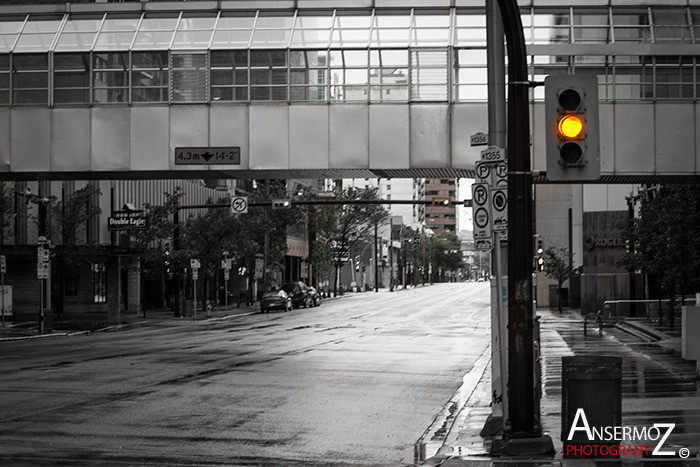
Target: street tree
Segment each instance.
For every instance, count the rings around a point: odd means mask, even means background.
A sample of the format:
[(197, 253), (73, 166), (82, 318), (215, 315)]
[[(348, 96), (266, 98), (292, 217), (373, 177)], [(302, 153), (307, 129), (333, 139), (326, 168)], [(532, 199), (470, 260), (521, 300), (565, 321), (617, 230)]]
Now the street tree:
[(563, 283), (578, 272), (578, 268), (574, 268), (570, 259), (567, 248), (559, 248), (551, 246), (544, 251), (544, 271), (545, 275), (557, 281), (557, 291), (558, 311), (562, 314), (562, 305)]
[[(161, 291), (165, 291), (166, 280), (164, 266), (164, 256), (162, 240), (172, 238), (175, 225), (173, 217), (176, 210), (180, 208), (180, 202), (185, 192), (179, 186), (174, 188), (172, 192), (165, 192), (163, 204), (144, 203), (143, 208), (148, 225), (148, 229), (130, 232), (130, 246), (133, 251), (141, 252), (141, 269), (143, 282), (150, 280), (161, 282)], [(172, 255), (173, 268), (181, 261), (180, 254), (175, 252), (173, 247)], [(149, 293), (147, 287), (143, 287), (144, 292)]]
[(433, 275), (437, 273), (440, 280), (444, 280), (444, 276), (447, 271), (455, 272), (464, 267), (463, 257), (461, 251), (461, 242), (457, 236), (453, 233), (448, 231), (444, 231), (432, 237), (430, 241), (430, 260), (432, 264)]
[[(1, 237), (2, 239), (6, 238), (5, 232), (12, 224), (15, 202), (15, 196), (14, 189), (9, 186), (6, 182), (0, 182), (0, 202), (1, 230)], [(4, 240), (0, 240), (1, 243)]]
[(55, 221), (51, 223), (51, 238), (58, 241), (53, 253), (56, 267), (54, 280), (57, 285), (56, 299), (54, 306), (56, 314), (60, 316), (63, 310), (66, 286), (66, 272), (76, 268), (91, 261), (91, 255), (75, 254), (78, 246), (92, 245), (97, 246), (97, 241), (93, 241), (89, 238), (87, 226), (89, 222), (101, 213), (98, 201), (101, 191), (96, 185), (88, 184), (86, 186), (69, 194), (63, 199), (53, 203), (49, 206), (51, 218)]
[[(367, 237), (376, 224), (382, 224), (388, 217), (388, 210), (380, 204), (346, 204), (344, 205), (321, 205), (317, 211), (317, 235), (326, 240), (329, 246), (334, 266), (333, 293), (337, 296), (338, 286), (338, 277), (344, 258), (348, 257), (350, 249), (360, 240)], [(337, 193), (335, 199), (342, 200), (353, 200), (370, 201), (377, 200), (377, 188), (364, 188), (348, 187)], [(318, 255), (328, 255), (322, 249), (326, 247), (318, 246), (321, 251)]]
[(700, 290), (700, 185), (679, 185), (663, 185), (652, 199), (642, 199), (640, 214), (633, 222), (624, 229), (624, 235), (635, 247), (633, 252), (628, 252), (618, 260), (617, 265), (632, 271), (640, 270), (649, 275), (652, 283), (656, 283), (659, 292), (674, 301), (676, 291), (680, 292), (681, 296)]

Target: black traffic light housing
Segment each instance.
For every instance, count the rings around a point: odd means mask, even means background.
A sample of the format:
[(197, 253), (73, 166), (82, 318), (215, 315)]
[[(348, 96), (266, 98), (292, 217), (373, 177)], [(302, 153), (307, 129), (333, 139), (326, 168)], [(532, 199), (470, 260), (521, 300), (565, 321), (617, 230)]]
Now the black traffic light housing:
[(272, 209), (290, 209), (292, 204), (290, 199), (274, 199), (271, 201), (271, 205)]
[(598, 86), (597, 76), (593, 74), (581, 74), (571, 75), (548, 75), (545, 80), (545, 130), (547, 161), (547, 178), (554, 181), (563, 180), (597, 180), (600, 176), (600, 160)]
[(172, 274), (171, 263), (172, 241), (169, 237), (168, 239), (162, 239), (162, 249), (164, 257), (164, 269), (167, 274)]
[(432, 199), (432, 204), (435, 206), (444, 206), (442, 207), (450, 206), (451, 202), (450, 198), (446, 197), (436, 197)]

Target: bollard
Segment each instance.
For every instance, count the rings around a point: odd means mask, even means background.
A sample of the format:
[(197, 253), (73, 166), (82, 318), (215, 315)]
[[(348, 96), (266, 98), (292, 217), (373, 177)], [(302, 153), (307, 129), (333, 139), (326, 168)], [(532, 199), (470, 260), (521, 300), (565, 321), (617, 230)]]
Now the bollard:
[(209, 318), (212, 316), (212, 307), (211, 302), (212, 301), (208, 300), (206, 302), (206, 317)]

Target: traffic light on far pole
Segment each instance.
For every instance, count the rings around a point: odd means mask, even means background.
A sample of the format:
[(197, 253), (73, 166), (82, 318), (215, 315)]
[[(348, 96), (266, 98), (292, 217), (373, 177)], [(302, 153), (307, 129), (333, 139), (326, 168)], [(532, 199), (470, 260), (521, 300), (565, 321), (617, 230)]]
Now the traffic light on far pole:
[(544, 262), (545, 262), (544, 258), (540, 256), (540, 257), (537, 258), (537, 271), (540, 272), (544, 271)]
[(271, 201), (271, 205), (273, 209), (286, 209), (291, 208), (292, 202), (288, 199), (274, 199)]
[(171, 250), (172, 244), (171, 239), (162, 239), (162, 247), (164, 258), (164, 264), (165, 272), (169, 274), (171, 273)]
[(568, 75), (548, 75), (545, 80), (545, 110), (547, 169), (547, 179), (552, 180), (595, 180), (600, 178), (600, 156), (598, 94), (598, 80), (596, 75), (588, 74)]
[(450, 206), (451, 202), (450, 198), (444, 197), (436, 197), (432, 199), (432, 204), (435, 206)]

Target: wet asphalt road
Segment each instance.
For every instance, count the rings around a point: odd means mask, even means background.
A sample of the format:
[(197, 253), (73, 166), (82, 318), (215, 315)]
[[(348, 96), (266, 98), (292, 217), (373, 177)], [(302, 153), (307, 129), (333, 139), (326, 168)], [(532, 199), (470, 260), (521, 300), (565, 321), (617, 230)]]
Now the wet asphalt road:
[(396, 464), (413, 462), (414, 445), (461, 384), (463, 376), (489, 347), (489, 296), (488, 283), (444, 284), (395, 292), (366, 293), (322, 303), (321, 307), (208, 321), (174, 320), (88, 335), (0, 343), (0, 464), (17, 462), (72, 465), (141, 464), (303, 465), (333, 462), (352, 464)]

